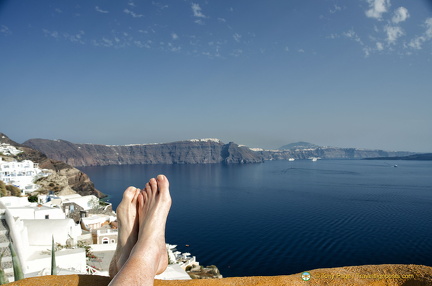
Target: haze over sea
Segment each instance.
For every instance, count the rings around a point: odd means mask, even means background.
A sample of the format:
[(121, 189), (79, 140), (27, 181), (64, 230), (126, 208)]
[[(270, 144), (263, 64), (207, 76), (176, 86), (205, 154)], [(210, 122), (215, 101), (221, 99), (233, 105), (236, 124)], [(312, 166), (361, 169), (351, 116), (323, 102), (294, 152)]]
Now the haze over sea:
[(373, 161), (351, 160), (322, 160), (315, 162), (308, 160), (297, 160), (293, 162), (283, 161), (270, 161), (262, 164), (240, 165), (129, 165), (79, 168), (88, 174), (98, 189), (109, 195), (115, 209), (119, 203), (124, 189), (130, 185), (142, 188), (148, 179), (160, 173), (166, 174), (170, 181), (173, 204), (168, 220), (166, 238), (168, 243), (178, 245), (178, 250), (192, 253), (202, 265), (217, 265), (224, 277), (291, 274), (318, 268), (371, 264), (420, 264), (432, 266), (432, 229), (430, 219), (432, 215), (432, 161)]

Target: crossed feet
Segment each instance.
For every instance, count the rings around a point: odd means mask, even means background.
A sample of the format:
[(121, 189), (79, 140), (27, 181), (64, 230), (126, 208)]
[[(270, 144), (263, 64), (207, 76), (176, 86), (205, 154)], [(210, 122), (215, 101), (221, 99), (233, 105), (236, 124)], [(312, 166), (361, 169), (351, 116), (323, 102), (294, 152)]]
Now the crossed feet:
[(109, 272), (112, 279), (110, 285), (153, 285), (154, 276), (163, 272), (166, 268), (168, 263), (168, 259), (165, 241), (165, 229), (167, 217), (171, 206), (171, 199), (169, 191), (169, 183), (167, 178), (163, 175), (159, 175), (156, 179), (150, 179), (143, 190), (132, 187), (127, 188), (123, 194), (123, 198), (117, 209), (118, 231), (118, 239), (117, 248), (111, 262)]

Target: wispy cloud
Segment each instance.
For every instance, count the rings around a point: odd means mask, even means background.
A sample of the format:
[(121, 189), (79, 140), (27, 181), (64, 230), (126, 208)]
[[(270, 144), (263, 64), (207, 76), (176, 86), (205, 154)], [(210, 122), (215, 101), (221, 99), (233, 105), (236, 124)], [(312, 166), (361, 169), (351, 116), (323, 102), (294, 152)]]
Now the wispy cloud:
[(96, 6), (95, 9), (97, 12), (105, 14), (110, 12), (109, 11), (101, 9), (99, 6)]
[(343, 33), (344, 36), (357, 42), (361, 44), (362, 46), (363, 44), (363, 42), (358, 34), (352, 29), (347, 32)]
[(73, 34), (65, 33), (64, 32), (63, 37), (71, 42), (76, 43), (85, 44), (84, 38), (85, 32), (81, 30), (77, 33)]
[(392, 22), (396, 24), (406, 21), (410, 16), (408, 11), (407, 9), (403, 7), (399, 7), (399, 8), (395, 10), (394, 15), (392, 19)]
[(337, 12), (342, 10), (342, 7), (335, 4), (333, 8), (328, 11), (332, 14), (338, 13)]
[(401, 27), (397, 26), (391, 26), (387, 25), (389, 26), (385, 26), (384, 31), (386, 32), (387, 36), (387, 42), (390, 44), (395, 44), (396, 40), (405, 34)]
[(9, 35), (12, 34), (12, 33), (8, 27), (4, 25), (1, 25), (0, 28), (0, 33), (5, 35)]
[(45, 36), (48, 36), (53, 38), (58, 39), (60, 35), (57, 31), (50, 31), (46, 29), (44, 29), (42, 30)]
[(382, 18), (382, 14), (387, 12), (387, 10), (390, 6), (390, 0), (367, 0), (367, 1), (369, 4), (370, 9), (366, 11), (366, 16), (370, 18), (380, 19)]
[(432, 18), (429, 18), (425, 20), (424, 25), (426, 29), (424, 33), (420, 36), (417, 36), (411, 40), (408, 44), (409, 47), (415, 49), (419, 50), (422, 49), (424, 43), (428, 41), (432, 40)]
[(242, 37), (240, 34), (236, 33), (232, 35), (234, 36), (233, 37), (235, 41), (239, 43)]
[(54, 38), (55, 39), (65, 39), (71, 42), (76, 43), (85, 44), (85, 42), (84, 38), (85, 32), (81, 30), (78, 32), (73, 34), (64, 32), (52, 31), (45, 29), (42, 30), (45, 36)]
[(114, 44), (113, 40), (103, 37), (102, 40), (101, 42), (100, 40), (100, 44), (103, 46), (108, 47), (112, 47)]
[(379, 52), (380, 51), (384, 50), (384, 45), (380, 42), (376, 42), (376, 48)]
[(425, 42), (432, 39), (432, 18), (423, 23), (427, 30), (422, 34), (410, 39), (406, 32), (401, 25), (410, 18), (410, 14), (407, 8), (403, 7), (399, 7), (390, 14), (391, 0), (363, 0), (369, 4), (365, 12), (365, 16), (377, 20), (369, 32), (364, 32), (360, 35), (352, 29), (342, 34), (332, 34), (326, 38), (335, 39), (342, 37), (358, 42), (367, 58), (373, 53), (379, 52), (395, 52), (399, 54), (405, 54), (409, 55), (412, 53), (403, 49), (422, 49)]
[(165, 9), (169, 7), (168, 5), (164, 4), (154, 1), (152, 1), (152, 5), (153, 5), (159, 9), (161, 10)]
[[(376, 42), (375, 47), (371, 47), (364, 43), (364, 42), (360, 36), (352, 29), (351, 29), (347, 32), (343, 33), (343, 36), (356, 42), (361, 46), (365, 57), (369, 57), (371, 53), (372, 52), (376, 50), (383, 50), (384, 47), (382, 43), (377, 44)], [(339, 37), (334, 37), (337, 38)]]
[(171, 43), (168, 43), (166, 46), (167, 49), (172, 52), (179, 52), (182, 48), (179, 46), (175, 46)]
[(192, 3), (191, 7), (194, 15), (194, 17), (201, 18), (206, 18), (206, 17), (202, 12), (202, 10), (198, 3)]
[(425, 22), (426, 31), (425, 34), (430, 40), (432, 37), (432, 18), (428, 18)]
[(144, 16), (142, 14), (138, 14), (128, 9), (124, 9), (123, 12), (133, 17), (134, 18), (140, 18)]
[(175, 40), (179, 39), (179, 37), (176, 33), (172, 33), (171, 36), (173, 40)]
[(243, 50), (241, 49), (236, 49), (232, 51), (230, 55), (236, 57), (238, 57), (242, 55), (243, 54)]

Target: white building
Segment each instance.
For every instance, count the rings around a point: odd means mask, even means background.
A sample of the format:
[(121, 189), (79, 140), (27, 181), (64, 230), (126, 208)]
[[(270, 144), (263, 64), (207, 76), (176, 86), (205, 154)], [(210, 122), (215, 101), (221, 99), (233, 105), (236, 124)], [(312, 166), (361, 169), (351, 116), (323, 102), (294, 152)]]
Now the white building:
[(99, 204), (99, 200), (96, 196), (92, 195), (82, 196), (78, 194), (73, 194), (71, 195), (58, 196), (61, 200), (62, 204), (69, 203), (74, 203), (76, 204), (85, 210), (89, 210), (94, 208), (98, 206)]
[(43, 170), (39, 168), (38, 164), (33, 162), (29, 160), (25, 160), (21, 162), (14, 161), (10, 162), (3, 161), (0, 156), (0, 180), (8, 184), (16, 186), (21, 189), (23, 195), (37, 190), (40, 187), (33, 182), (40, 177), (49, 176), (48, 170)]
[(100, 214), (96, 215), (91, 215), (87, 217), (82, 217), (81, 220), (81, 227), (86, 230), (91, 231), (95, 231), (108, 224), (116, 219), (114, 216), (111, 216)]
[(199, 266), (199, 262), (197, 261), (195, 256), (190, 257), (191, 254), (186, 252), (187, 253), (182, 253), (179, 251), (174, 251), (176, 247), (176, 245), (171, 245), (167, 244), (167, 248), (169, 260), (173, 263), (178, 265), (184, 270), (186, 270), (186, 267), (191, 266), (191, 267), (195, 267)]
[(40, 204), (28, 202), (28, 197), (18, 197), (8, 196), (6, 197), (1, 197), (0, 201), (9, 211), (13, 217), (23, 219), (65, 219), (66, 217), (62, 210), (58, 207), (49, 207), (40, 205)]
[(0, 153), (7, 156), (14, 156), (18, 154), (24, 152), (20, 150), (19, 150), (13, 146), (9, 144), (5, 143), (0, 143)]
[[(49, 251), (52, 246), (52, 237), (56, 243), (67, 245), (74, 246), (82, 232), (81, 227), (74, 223), (73, 219), (65, 219), (65, 215), (60, 208), (43, 206), (35, 203), (28, 203), (27, 198), (7, 197), (0, 197), (0, 209), (4, 213), (2, 217), (6, 222), (9, 228), (9, 233), (10, 237), (13, 242), (25, 276), (33, 276), (45, 269), (51, 269), (51, 255)], [(74, 248), (72, 249), (63, 249), (56, 252), (56, 266), (60, 269), (67, 269), (76, 273), (86, 273), (86, 256), (85, 249), (81, 248)]]

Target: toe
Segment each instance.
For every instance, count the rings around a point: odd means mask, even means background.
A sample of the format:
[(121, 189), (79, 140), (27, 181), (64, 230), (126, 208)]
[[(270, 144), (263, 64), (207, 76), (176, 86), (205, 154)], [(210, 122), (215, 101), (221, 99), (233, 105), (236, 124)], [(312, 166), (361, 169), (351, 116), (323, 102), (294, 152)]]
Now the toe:
[(159, 188), (169, 188), (169, 182), (166, 176), (164, 175), (158, 175), (157, 177), (157, 181)]
[(171, 199), (169, 191), (169, 182), (166, 176), (162, 175), (157, 176), (157, 180), (159, 192), (161, 194), (161, 198), (167, 202), (171, 202)]
[(140, 209), (143, 208), (143, 207), (145, 203), (146, 197), (146, 193), (144, 192), (140, 192), (138, 195), (137, 200), (138, 206)]
[(138, 189), (132, 186), (131, 186), (129, 187), (124, 191), (123, 195), (123, 199), (131, 201), (136, 197), (137, 190)]
[(155, 195), (157, 193), (158, 187), (156, 179), (152, 178), (148, 181), (150, 182), (148, 183), (151, 189), (152, 195)]
[(149, 182), (147, 183), (146, 183), (145, 187), (145, 191), (144, 191), (147, 195), (151, 195), (152, 194), (152, 190)]

